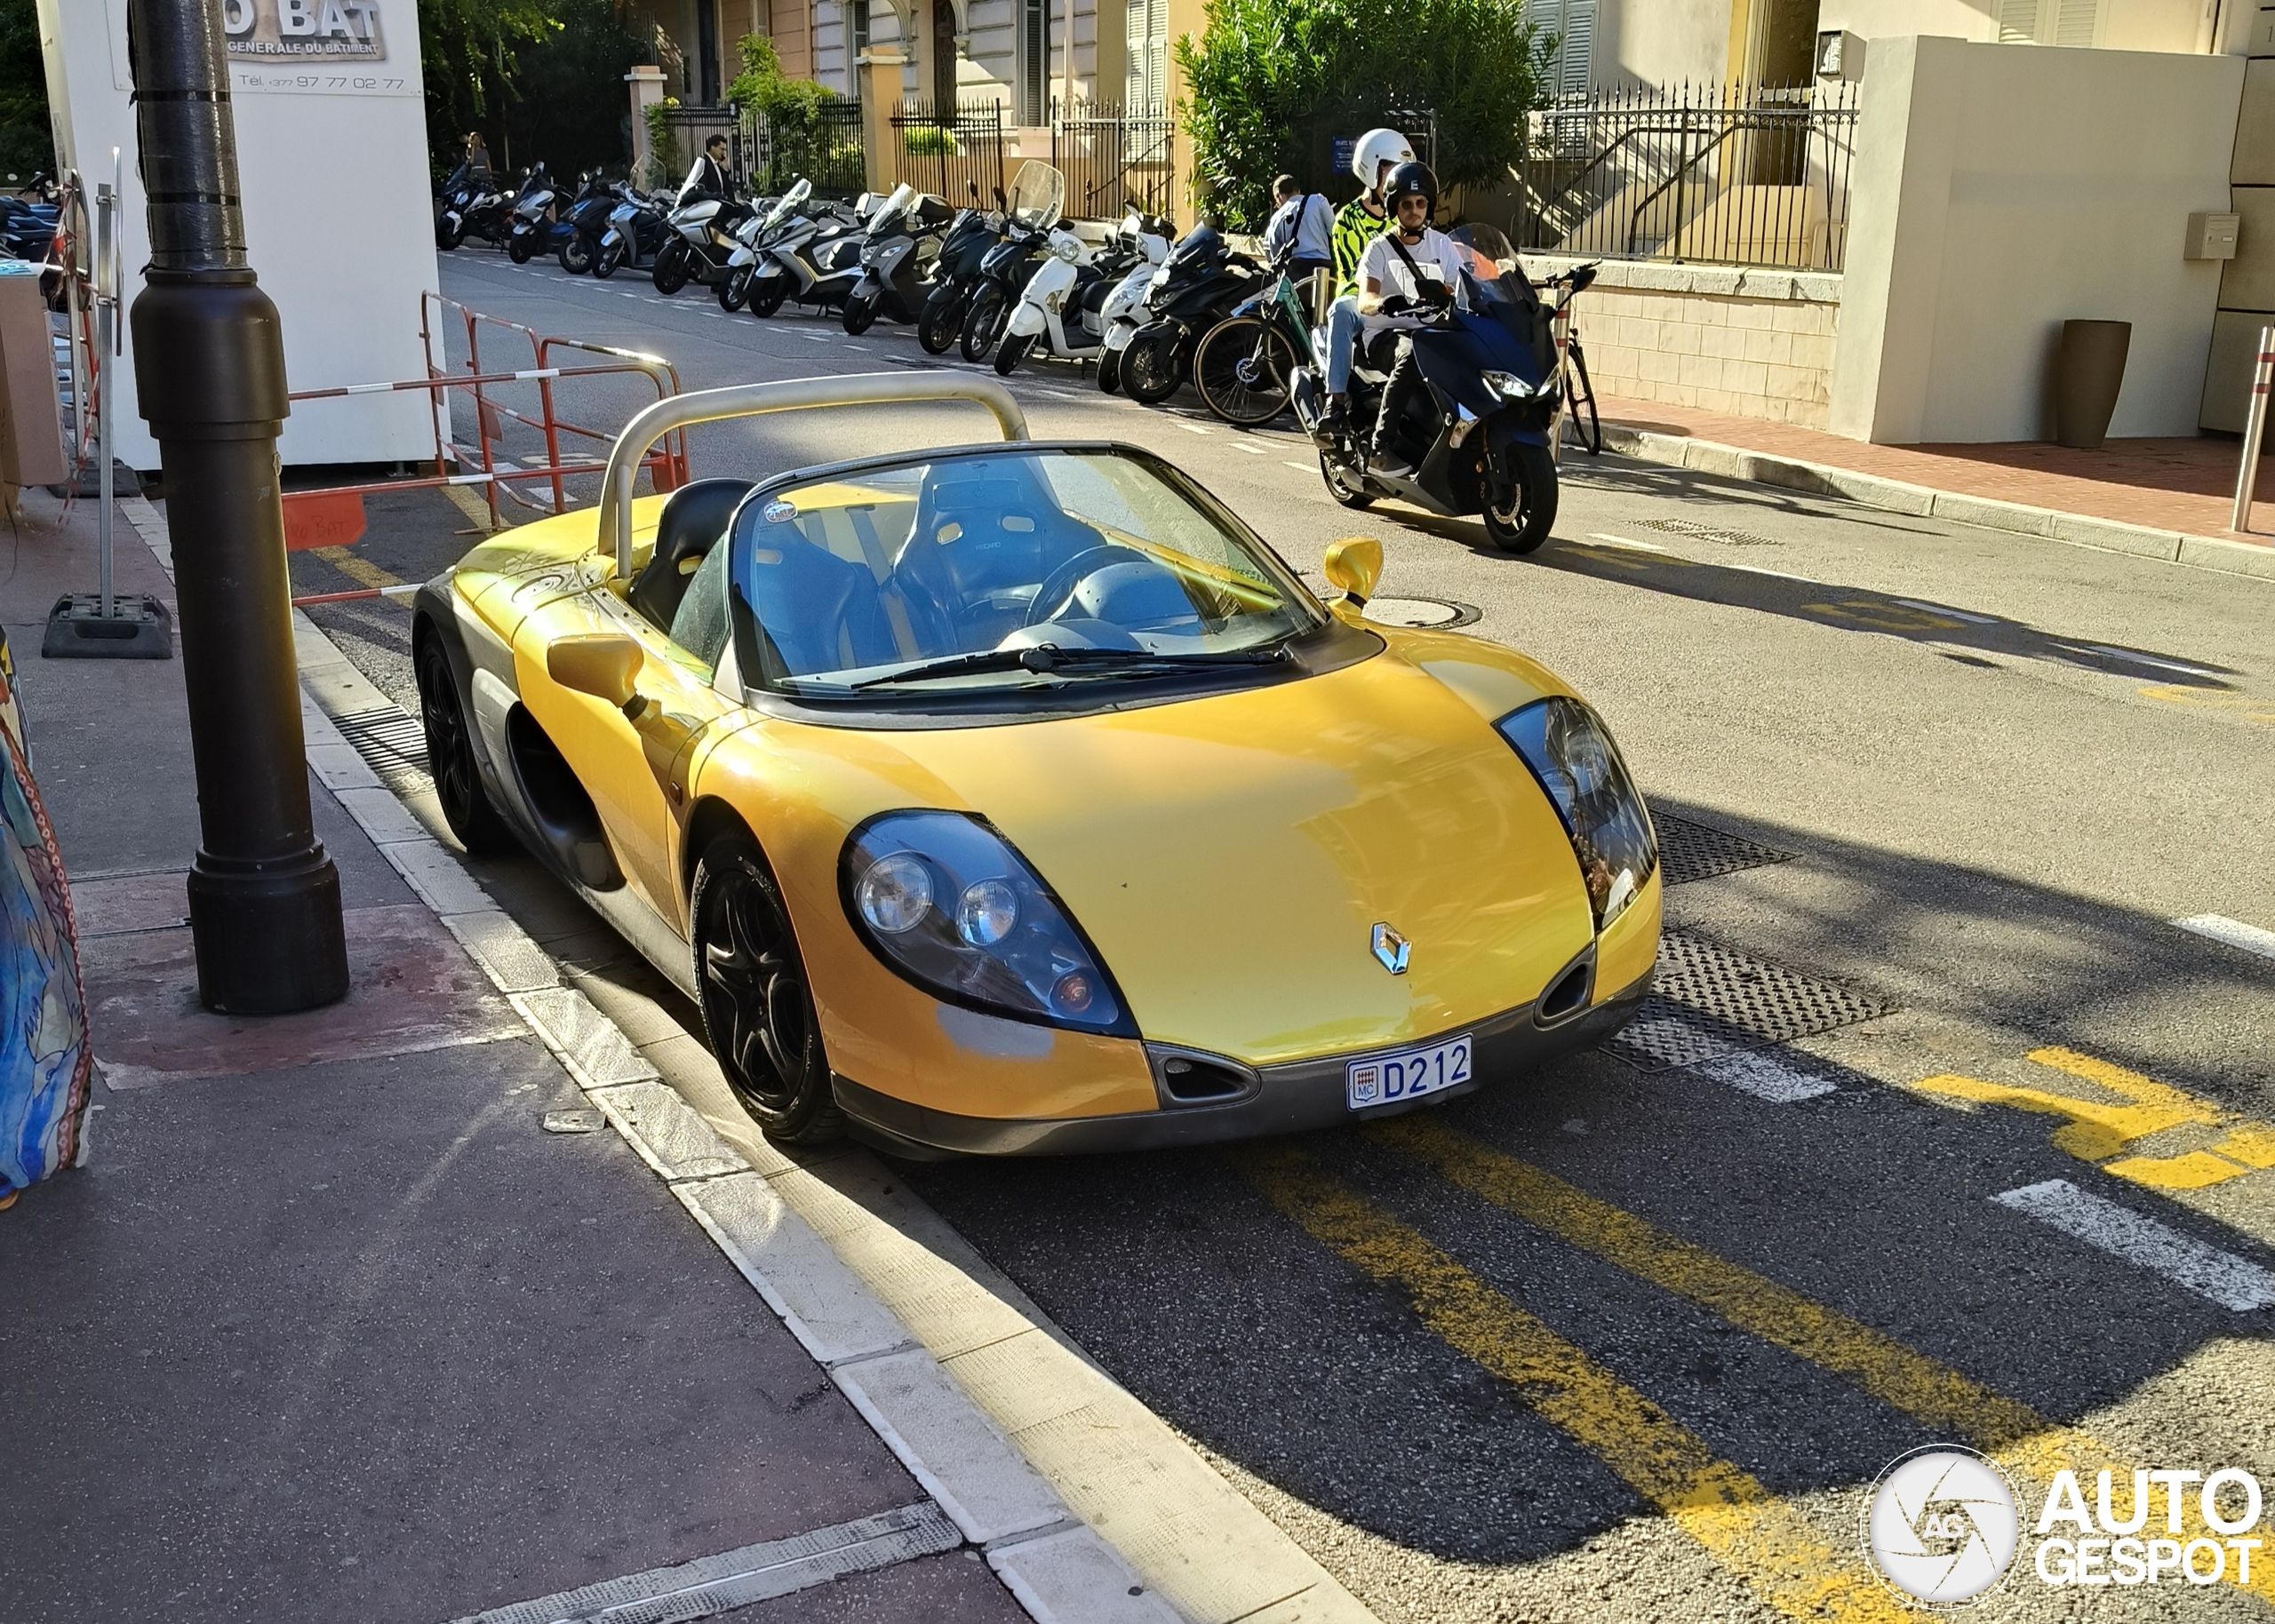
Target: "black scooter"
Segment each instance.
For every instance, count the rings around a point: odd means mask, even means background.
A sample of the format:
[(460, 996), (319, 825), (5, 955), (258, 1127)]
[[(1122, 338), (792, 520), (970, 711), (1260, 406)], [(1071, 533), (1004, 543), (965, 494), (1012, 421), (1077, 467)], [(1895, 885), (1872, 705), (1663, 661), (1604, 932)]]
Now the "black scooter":
[(1047, 248), (1049, 234), (1060, 225), (1066, 190), (1065, 177), (1057, 168), (1036, 160), (1024, 162), (1003, 203), (1001, 241), (986, 250), (961, 329), (961, 353), (967, 361), (976, 363), (987, 358), (1000, 338), (1032, 272), (1034, 259)]
[(567, 233), (560, 237), (555, 251), (563, 272), (573, 275), (587, 274), (596, 266), (601, 240), (623, 187), (604, 183), (596, 170), (587, 176), (583, 187), (562, 223)]
[(655, 198), (643, 195), (627, 185), (618, 188), (618, 201), (609, 214), (593, 264), (592, 274), (600, 280), (611, 277), (618, 269), (651, 264), (670, 235), (665, 207)]
[(842, 326), (850, 336), (865, 332), (880, 314), (902, 324), (915, 321), (922, 306), (926, 291), (922, 273), (929, 267), (929, 254), (937, 252), (941, 235), (953, 212), (944, 200), (928, 194), (920, 194), (904, 182), (869, 220), (859, 252), (861, 274), (843, 306)]
[(945, 233), (916, 324), (918, 342), (928, 354), (944, 354), (955, 341), (983, 275), (982, 262), (986, 252), (1003, 239), (1003, 195), (999, 187), (996, 193), (997, 212), (988, 213), (977, 205), (977, 187), (973, 187), (974, 204), (959, 211)]
[(1148, 320), (1130, 338), (1120, 362), (1120, 382), (1131, 399), (1150, 405), (1166, 402), (1188, 378), (1198, 340), (1265, 284), (1266, 269), (1248, 255), (1233, 251), (1214, 228), (1204, 225), (1190, 232), (1176, 245), (1147, 299)]

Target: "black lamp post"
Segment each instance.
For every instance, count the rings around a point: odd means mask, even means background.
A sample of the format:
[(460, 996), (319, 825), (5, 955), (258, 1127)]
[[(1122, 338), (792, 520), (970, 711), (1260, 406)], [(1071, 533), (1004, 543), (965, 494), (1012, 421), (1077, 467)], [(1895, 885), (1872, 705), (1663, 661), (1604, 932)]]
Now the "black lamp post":
[(202, 1001), (228, 1014), (271, 1014), (314, 1007), (344, 997), (348, 983), (338, 872), (314, 834), (293, 648), (275, 439), (289, 409), (278, 314), (246, 262), (220, 0), (130, 0), (130, 38), (152, 253), (131, 318), (140, 408), (161, 449), (203, 838), (187, 884)]

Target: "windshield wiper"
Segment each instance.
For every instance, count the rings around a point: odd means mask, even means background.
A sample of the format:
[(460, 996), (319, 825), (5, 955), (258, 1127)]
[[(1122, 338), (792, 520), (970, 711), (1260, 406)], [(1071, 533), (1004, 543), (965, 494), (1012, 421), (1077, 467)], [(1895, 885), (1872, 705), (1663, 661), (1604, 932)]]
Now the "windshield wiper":
[(949, 657), (866, 678), (847, 686), (853, 690), (950, 675), (1016, 670), (1036, 673), (1106, 672), (1120, 674), (1169, 674), (1227, 666), (1257, 666), (1283, 663), (1291, 657), (1284, 641), (1268, 646), (1211, 653), (1165, 653), (1137, 649), (1094, 648), (1065, 649), (1049, 643), (1012, 649), (988, 649)]

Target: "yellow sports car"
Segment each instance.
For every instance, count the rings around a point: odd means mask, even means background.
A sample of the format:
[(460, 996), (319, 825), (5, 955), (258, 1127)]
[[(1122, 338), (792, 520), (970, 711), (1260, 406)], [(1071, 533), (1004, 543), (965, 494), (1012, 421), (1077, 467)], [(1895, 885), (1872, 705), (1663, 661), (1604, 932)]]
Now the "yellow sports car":
[[(433, 773), (451, 829), (474, 851), (520, 839), (698, 1003), (721, 1068), (752, 1115), (776, 1138), (806, 1143), (846, 1130), (900, 1155), (1121, 1150), (1309, 1128), (1451, 1098), (1599, 1041), (1631, 1016), (1649, 981), (1661, 923), (1661, 884), (1649, 817), (1601, 721), (1546, 669), (1490, 641), (1367, 621), (1380, 545), (1360, 538), (1330, 547), (1325, 574), (1342, 597), (1322, 603), (1243, 522), (1167, 461), (1126, 444), (1031, 442), (1012, 397), (992, 381), (922, 373), (743, 386), (670, 398), (635, 418), (612, 451), (598, 509), (567, 513), (490, 539), (418, 593), (413, 651)], [(890, 455), (748, 480), (707, 479), (635, 502), (633, 477), (655, 442), (687, 425), (788, 409), (911, 401), (976, 402), (996, 417), (1001, 442)]]

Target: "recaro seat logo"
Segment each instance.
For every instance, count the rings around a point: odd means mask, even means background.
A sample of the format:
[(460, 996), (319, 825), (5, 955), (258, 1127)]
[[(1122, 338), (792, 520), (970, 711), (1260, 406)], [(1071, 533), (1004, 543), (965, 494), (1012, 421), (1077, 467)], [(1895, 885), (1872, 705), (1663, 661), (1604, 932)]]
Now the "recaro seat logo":
[(2011, 1483), (1984, 1455), (1958, 1445), (1930, 1445), (1900, 1457), (1883, 1471), (1865, 1501), (1864, 1542), (1867, 1557), (1882, 1581), (1911, 1601), (1932, 1608), (1957, 1607), (1975, 1601), (2002, 1581), (2014, 1562), (2022, 1532), (2019, 1502)]

